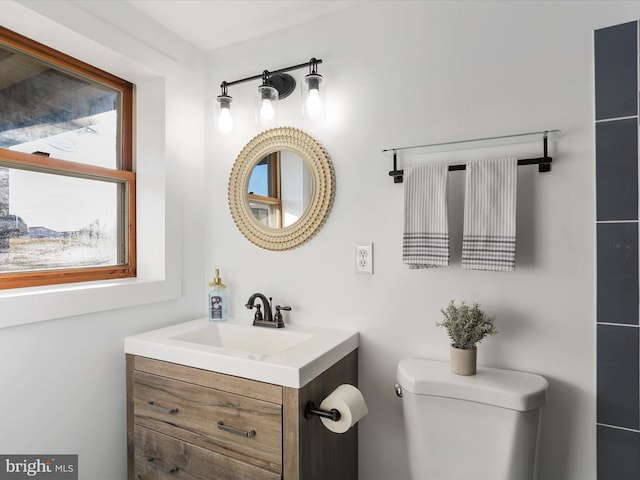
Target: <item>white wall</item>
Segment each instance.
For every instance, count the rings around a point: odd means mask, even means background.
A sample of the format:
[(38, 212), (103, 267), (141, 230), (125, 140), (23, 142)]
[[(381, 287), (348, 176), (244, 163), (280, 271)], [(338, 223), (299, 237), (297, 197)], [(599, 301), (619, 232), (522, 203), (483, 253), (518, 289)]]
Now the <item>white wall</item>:
[[(287, 319), (293, 323), (351, 327), (361, 331), (360, 384), (369, 405), (369, 414), (360, 424), (360, 477), (367, 480), (407, 479), (408, 471), (400, 400), (393, 393), (397, 361), (405, 357), (448, 358), (447, 334), (434, 326), (449, 299), (477, 301), (488, 311), (497, 315), (499, 334), (480, 344), (479, 363), (485, 365), (534, 372), (544, 375), (550, 383), (541, 434), (539, 478), (546, 480), (595, 480), (594, 168), (592, 30), (640, 18), (640, 2), (410, 2), (367, 2), (322, 20), (210, 53), (210, 85), (301, 62), (314, 56), (325, 61), (318, 69), (328, 83), (328, 119), (319, 125), (300, 118), (297, 92), (280, 105), (281, 124), (302, 128), (323, 142), (336, 165), (337, 191), (333, 212), (319, 234), (302, 247), (282, 254), (262, 250), (248, 243), (235, 228), (227, 206), (227, 178), (237, 152), (258, 132), (251, 119), (253, 84), (232, 86), (236, 131), (225, 137), (214, 133), (208, 138), (205, 171), (209, 223), (205, 255), (208, 271), (219, 266), (231, 291), (231, 315), (250, 319), (243, 305), (250, 294), (257, 291), (273, 296), (275, 301), (294, 306)], [(385, 148), (550, 129), (563, 130), (553, 149), (555, 159), (552, 173), (538, 175), (536, 167), (519, 168), (517, 272), (513, 273), (466, 271), (460, 267), (463, 173), (451, 173), (452, 265), (445, 269), (409, 270), (401, 264), (402, 188), (390, 179), (391, 160), (380, 152)], [(354, 241), (374, 241), (374, 276), (353, 274)], [(540, 146), (532, 143), (517, 154), (540, 156)], [(482, 158), (504, 152), (482, 150), (470, 153)], [(463, 152), (441, 157), (452, 161), (470, 154)], [(405, 164), (432, 159), (412, 157)]]
[[(125, 336), (193, 318), (203, 313), (201, 286), (204, 269), (202, 263), (204, 217), (201, 212), (203, 191), (202, 171), (203, 153), (203, 54), (151, 22), (124, 3), (115, 6), (112, 2), (3, 1), (0, 10), (0, 24), (133, 81), (138, 87), (137, 166), (140, 177), (138, 185), (139, 251), (146, 257), (151, 251), (156, 263), (140, 269), (156, 281), (137, 286), (132, 282), (121, 282), (115, 293), (110, 288), (100, 286), (80, 293), (64, 286), (64, 297), (54, 289), (37, 289), (28, 296), (9, 298), (11, 292), (5, 292), (0, 298), (0, 325), (14, 317), (26, 317), (24, 308), (34, 312), (30, 319), (47, 317), (46, 312), (105, 310), (101, 313), (85, 314), (0, 330), (0, 451), (4, 454), (79, 454), (79, 478), (90, 480), (118, 480), (126, 477), (125, 368), (123, 342)], [(149, 304), (147, 294), (160, 286), (150, 297), (163, 297), (168, 300)], [(143, 303), (139, 306), (109, 310), (124, 300), (129, 304)], [(163, 287), (162, 283), (177, 284), (177, 294)]]

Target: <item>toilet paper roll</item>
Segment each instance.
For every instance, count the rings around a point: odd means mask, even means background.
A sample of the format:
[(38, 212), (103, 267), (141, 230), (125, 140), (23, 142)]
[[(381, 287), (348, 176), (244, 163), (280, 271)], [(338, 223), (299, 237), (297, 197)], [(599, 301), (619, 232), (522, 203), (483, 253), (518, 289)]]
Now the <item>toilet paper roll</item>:
[(348, 384), (342, 384), (336, 388), (333, 392), (324, 399), (320, 405), (320, 409), (329, 411), (335, 408), (340, 412), (341, 417), (338, 421), (334, 421), (328, 418), (321, 417), (321, 421), (327, 429), (335, 433), (344, 433), (348, 430), (368, 413), (367, 405), (362, 394), (355, 386)]

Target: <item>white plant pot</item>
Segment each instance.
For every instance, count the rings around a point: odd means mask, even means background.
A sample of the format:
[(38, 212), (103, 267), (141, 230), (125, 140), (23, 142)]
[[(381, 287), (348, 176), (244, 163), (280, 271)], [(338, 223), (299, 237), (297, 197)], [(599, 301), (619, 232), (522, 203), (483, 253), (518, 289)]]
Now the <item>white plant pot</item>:
[(469, 349), (461, 349), (451, 346), (450, 351), (451, 370), (454, 374), (466, 376), (476, 375), (476, 369), (477, 351), (476, 347)]

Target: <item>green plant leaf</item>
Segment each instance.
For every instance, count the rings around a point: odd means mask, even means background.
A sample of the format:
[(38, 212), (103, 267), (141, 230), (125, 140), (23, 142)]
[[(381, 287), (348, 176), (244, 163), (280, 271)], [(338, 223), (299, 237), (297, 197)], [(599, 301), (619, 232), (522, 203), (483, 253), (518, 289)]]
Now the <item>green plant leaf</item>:
[(494, 335), (498, 332), (494, 324), (495, 317), (487, 314), (480, 309), (478, 303), (475, 303), (470, 307), (463, 301), (458, 307), (452, 299), (446, 309), (440, 309), (445, 320), (435, 325), (446, 328), (453, 347), (464, 349), (473, 349), (481, 340), (490, 335)]

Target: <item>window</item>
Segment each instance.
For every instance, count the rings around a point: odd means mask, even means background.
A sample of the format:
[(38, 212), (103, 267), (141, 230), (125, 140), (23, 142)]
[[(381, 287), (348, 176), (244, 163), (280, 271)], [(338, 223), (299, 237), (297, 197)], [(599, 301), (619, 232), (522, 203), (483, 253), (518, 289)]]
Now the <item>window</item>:
[(267, 155), (258, 162), (252, 169), (248, 184), (248, 199), (250, 208), (255, 218), (261, 223), (272, 228), (286, 228), (298, 221), (305, 211), (310, 201), (313, 188), (310, 170), (303, 159), (290, 150), (280, 150)]
[(0, 289), (130, 277), (136, 276), (135, 201), (135, 176), (132, 157), (132, 118), (133, 84), (0, 27)]
[(249, 180), (248, 191), (249, 205), (255, 217), (262, 223), (269, 227), (278, 228), (282, 227), (282, 205), (280, 187), (280, 152), (274, 152), (264, 157), (253, 169)]

